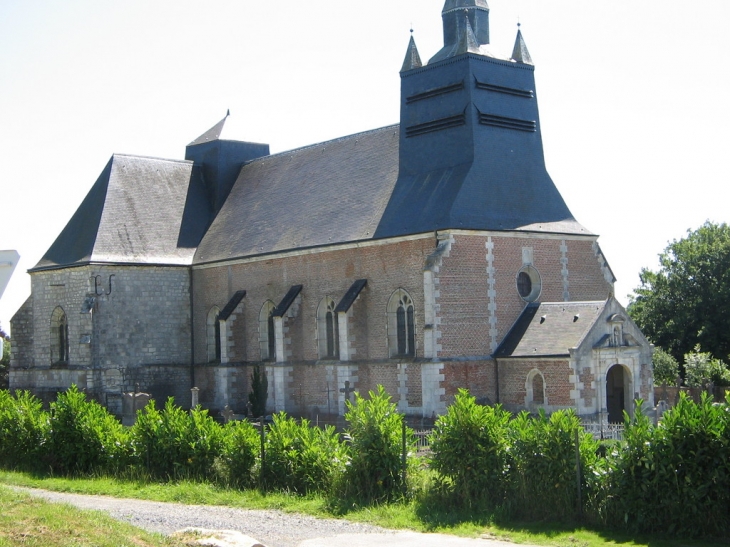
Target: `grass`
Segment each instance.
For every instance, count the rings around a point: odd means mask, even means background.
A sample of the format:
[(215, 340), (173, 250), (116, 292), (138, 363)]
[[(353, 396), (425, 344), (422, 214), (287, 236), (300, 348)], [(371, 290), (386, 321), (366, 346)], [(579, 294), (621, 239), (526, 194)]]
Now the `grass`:
[(31, 547), (125, 547), (171, 547), (187, 545), (178, 540), (146, 532), (128, 524), (117, 521), (102, 512), (94, 511), (82, 511), (65, 504), (53, 504), (0, 486), (0, 547), (21, 545)]
[(667, 538), (644, 538), (627, 536), (614, 532), (586, 527), (580, 524), (569, 525), (544, 522), (536, 523), (497, 523), (491, 515), (454, 511), (435, 500), (424, 500), (365, 507), (340, 508), (336, 516), (325, 499), (319, 496), (305, 497), (281, 493), (263, 495), (256, 491), (235, 491), (197, 482), (155, 483), (139, 480), (121, 480), (112, 478), (78, 479), (36, 476), (24, 473), (0, 471), (0, 484), (21, 486), (65, 492), (106, 495), (120, 497), (189, 504), (218, 505), (250, 509), (270, 509), (307, 514), (322, 518), (345, 517), (350, 521), (363, 522), (390, 528), (445, 533), (468, 537), (479, 537), (554, 547), (714, 547), (727, 546), (727, 542), (692, 541)]

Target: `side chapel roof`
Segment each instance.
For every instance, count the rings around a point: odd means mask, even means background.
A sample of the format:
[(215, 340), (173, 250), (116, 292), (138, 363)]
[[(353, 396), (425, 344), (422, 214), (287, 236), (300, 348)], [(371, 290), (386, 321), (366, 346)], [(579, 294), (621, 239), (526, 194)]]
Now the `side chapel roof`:
[(210, 221), (211, 212), (199, 172), (192, 162), (114, 154), (78, 209), (38, 264), (33, 270), (76, 265), (91, 262), (149, 263), (176, 265), (186, 265), (191, 263), (195, 249)]
[(606, 301), (533, 303), (528, 304), (496, 351), (494, 356), (498, 358), (511, 357), (544, 357), (567, 356), (569, 348), (578, 347), (587, 335), (606, 306)]

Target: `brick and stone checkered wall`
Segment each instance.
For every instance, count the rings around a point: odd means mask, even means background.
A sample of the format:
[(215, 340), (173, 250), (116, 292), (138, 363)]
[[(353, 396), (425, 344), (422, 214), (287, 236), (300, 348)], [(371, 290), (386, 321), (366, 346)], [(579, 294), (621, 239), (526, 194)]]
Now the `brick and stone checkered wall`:
[[(200, 387), (200, 404), (215, 410), (229, 404), (237, 414), (244, 411), (250, 384), (251, 366), (261, 362), (260, 310), (267, 300), (278, 304), (293, 284), (304, 288), (281, 321), (278, 344), (284, 350), (275, 363), (268, 362), (271, 410), (283, 410), (302, 415), (326, 411), (329, 385), (331, 411), (343, 413), (345, 380), (363, 395), (382, 384), (403, 412), (424, 416), (443, 411), (461, 387), (467, 389), (482, 402), (497, 402), (497, 376), (492, 354), (526, 305), (516, 289), (516, 275), (527, 263), (541, 274), (541, 301), (602, 300), (612, 293), (612, 277), (593, 237), (505, 232), (451, 231), (320, 249), (310, 249), (190, 268), (143, 266), (87, 266), (32, 274), (33, 295), (13, 319), (14, 347), (12, 381), (15, 387), (36, 386), (49, 391), (68, 388), (74, 366), (92, 370), (75, 378), (91, 392), (107, 393), (113, 406), (115, 394), (139, 388), (160, 399), (173, 394), (182, 406), (189, 405), (191, 385)], [(338, 303), (355, 280), (365, 278), (368, 283), (347, 314), (347, 362), (319, 359), (317, 308), (326, 296)], [(406, 359), (389, 358), (387, 305), (392, 294), (402, 287), (414, 301), (416, 356)], [(63, 307), (69, 322), (69, 372), (50, 371), (50, 316), (56, 306)], [(222, 310), (239, 289), (247, 293), (223, 327), (223, 363), (209, 362), (211, 337), (207, 319), (212, 307)], [(511, 404), (524, 404), (526, 375), (536, 366), (533, 361), (512, 372), (500, 371), (500, 396)], [(570, 405), (570, 378), (551, 363), (544, 372), (550, 406)], [(93, 313), (79, 313), (89, 295), (93, 295)], [(595, 384), (586, 371), (578, 374), (581, 386)], [(102, 295), (95, 295), (94, 276), (100, 276)], [(582, 387), (586, 402), (596, 395)], [(107, 294), (109, 276), (113, 278), (111, 294)], [(79, 343), (87, 335), (92, 343)]]

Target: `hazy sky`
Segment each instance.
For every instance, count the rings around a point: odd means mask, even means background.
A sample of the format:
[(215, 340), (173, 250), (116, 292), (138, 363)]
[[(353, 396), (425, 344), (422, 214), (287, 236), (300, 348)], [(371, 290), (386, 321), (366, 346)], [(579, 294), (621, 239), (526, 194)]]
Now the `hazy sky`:
[[(441, 0), (0, 0), (0, 249), (18, 249), (22, 259), (0, 303), (0, 324), (8, 331), (9, 320), (31, 291), (27, 270), (37, 263), (90, 189), (113, 152), (182, 159), (185, 145), (219, 121), (229, 108), (242, 129), (240, 139), (270, 143), (272, 153), (399, 122), (399, 74), (412, 26), (421, 57), (428, 60), (442, 45)], [(535, 66), (547, 168), (577, 220), (596, 234), (617, 279), (616, 294), (625, 305), (642, 267), (657, 268), (657, 256), (669, 242), (708, 220), (730, 221), (730, 194), (725, 162), (730, 157), (728, 83), (730, 1), (726, 0), (490, 0), (492, 47), (508, 56), (513, 47), (518, 17)]]

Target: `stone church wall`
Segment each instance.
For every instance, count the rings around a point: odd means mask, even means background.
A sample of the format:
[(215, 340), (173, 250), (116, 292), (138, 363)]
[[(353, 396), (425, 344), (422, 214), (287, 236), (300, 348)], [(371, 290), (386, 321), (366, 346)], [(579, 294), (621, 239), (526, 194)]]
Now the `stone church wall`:
[[(104, 399), (110, 394), (118, 394), (138, 388), (163, 399), (169, 394), (188, 402), (191, 379), (190, 285), (189, 269), (183, 267), (131, 266), (86, 266), (31, 273), (32, 296), (13, 319), (12, 328), (32, 343), (17, 345), (24, 350), (14, 356), (10, 381), (12, 389), (30, 389), (35, 392), (53, 393), (64, 390), (74, 384)], [(63, 362), (51, 356), (51, 317), (57, 307), (63, 309), (68, 325), (68, 361)], [(110, 410), (116, 411), (117, 402), (110, 402)]]

